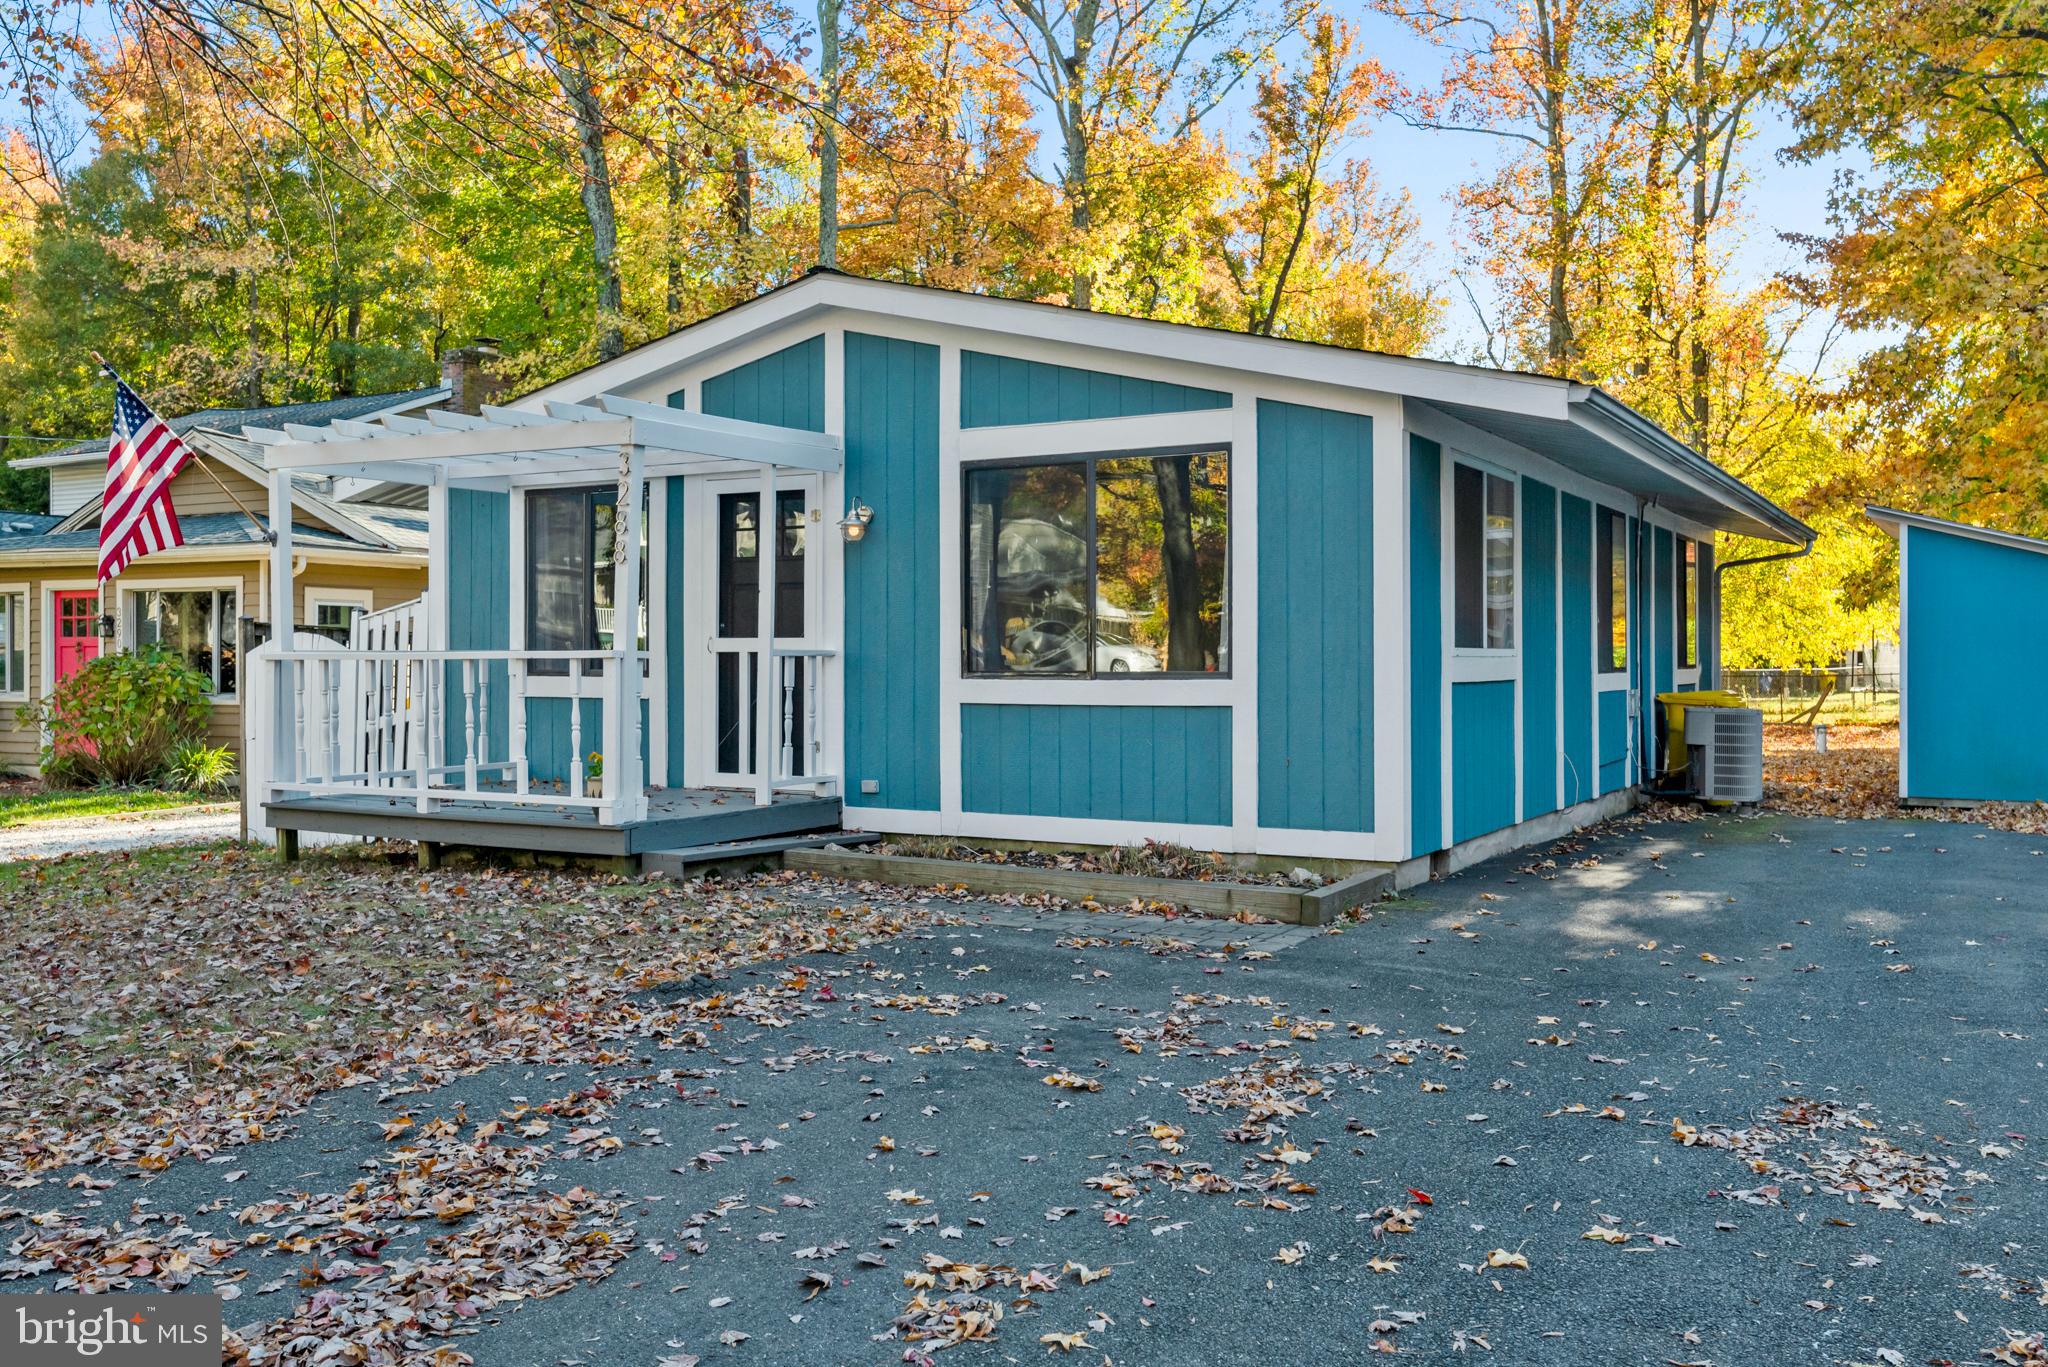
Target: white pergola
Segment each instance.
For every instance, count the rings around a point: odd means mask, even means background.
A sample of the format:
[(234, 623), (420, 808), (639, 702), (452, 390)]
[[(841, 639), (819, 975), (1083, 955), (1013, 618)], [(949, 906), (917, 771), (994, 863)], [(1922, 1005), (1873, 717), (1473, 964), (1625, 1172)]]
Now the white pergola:
[[(515, 487), (615, 480), (619, 486), (617, 536), (625, 547), (639, 545), (645, 480), (658, 477), (759, 472), (763, 534), (759, 539), (760, 718), (757, 727), (757, 803), (772, 801), (773, 690), (768, 686), (768, 663), (773, 657), (777, 541), (772, 533), (778, 469), (836, 474), (843, 468), (843, 445), (838, 436), (711, 416), (605, 394), (590, 405), (549, 401), (538, 411), (484, 406), (479, 416), (432, 410), (423, 417), (386, 416), (372, 422), (338, 421), (324, 428), (287, 424), (281, 429), (245, 429), (244, 436), (265, 446), (269, 481), (272, 639), (289, 651), (294, 637), (292, 478), (299, 474), (366, 478), (428, 487), (430, 536), (446, 538), (447, 490), (456, 488), (508, 491)], [(614, 600), (630, 614), (641, 599), (639, 557), (626, 553), (617, 565)], [(637, 746), (621, 747), (614, 735), (607, 763), (620, 765), (620, 788), (639, 797), (641, 765)], [(446, 620), (437, 600), (447, 585), (430, 581), (427, 606), (429, 647), (446, 650)], [(618, 674), (639, 694), (641, 671), (625, 664), (637, 656), (634, 631), (614, 632)], [(446, 566), (446, 545), (430, 548), (430, 566)]]

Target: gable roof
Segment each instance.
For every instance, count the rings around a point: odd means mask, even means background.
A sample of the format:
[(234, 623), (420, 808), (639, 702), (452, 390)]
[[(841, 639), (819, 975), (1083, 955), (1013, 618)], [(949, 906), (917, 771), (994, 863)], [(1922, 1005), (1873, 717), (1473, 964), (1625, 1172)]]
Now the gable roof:
[(549, 401), (589, 402), (715, 353), (837, 313), (932, 323), (989, 334), (992, 347), (1008, 336), (1260, 377), (1269, 376), (1399, 396), (1537, 453), (1596, 481), (1620, 487), (1704, 526), (1795, 544), (1813, 541), (1812, 529), (1633, 409), (1592, 385), (1557, 377), (1074, 309), (1068, 306), (863, 278), (835, 271), (816, 271), (530, 393), (509, 406), (540, 413)]
[[(425, 514), (402, 508), (359, 504), (327, 496), (322, 479), (293, 476), (294, 539), (310, 547), (409, 556), (424, 556), (429, 542)], [(43, 556), (68, 556), (96, 551), (103, 494), (98, 494), (64, 517), (0, 514), (0, 559), (31, 559)], [(179, 518), (187, 547), (220, 547), (267, 544), (268, 508), (258, 504), (247, 512), (200, 514)], [(259, 485), (267, 479), (260, 444), (204, 428), (188, 428), (184, 434), (197, 459), (210, 461)], [(298, 520), (303, 514), (325, 525), (313, 526)]]
[[(238, 439), (245, 426), (277, 426), (288, 422), (308, 426), (323, 426), (338, 420), (364, 419), (388, 413), (403, 412), (447, 400), (450, 391), (443, 385), (410, 390), (255, 408), (208, 408), (164, 420), (180, 436), (203, 427)], [(12, 462), (20, 468), (41, 468), (105, 459), (108, 441), (98, 438)]]
[(1896, 539), (1907, 526), (1950, 534), (2041, 554), (2048, 554), (2048, 541), (2023, 535), (1927, 515), (1908, 512), (1879, 505), (1866, 505), (1865, 513)]

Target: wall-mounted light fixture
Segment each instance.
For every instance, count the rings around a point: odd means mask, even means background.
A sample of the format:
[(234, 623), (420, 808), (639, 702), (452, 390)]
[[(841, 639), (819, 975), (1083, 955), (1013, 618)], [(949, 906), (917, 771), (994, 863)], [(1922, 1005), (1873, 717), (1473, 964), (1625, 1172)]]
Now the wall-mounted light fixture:
[(99, 615), (95, 624), (98, 637), (102, 639), (113, 639), (116, 634), (117, 625), (116, 618), (110, 613)]
[(873, 509), (855, 497), (850, 500), (846, 514), (838, 523), (844, 540), (850, 543), (861, 541), (874, 517)]

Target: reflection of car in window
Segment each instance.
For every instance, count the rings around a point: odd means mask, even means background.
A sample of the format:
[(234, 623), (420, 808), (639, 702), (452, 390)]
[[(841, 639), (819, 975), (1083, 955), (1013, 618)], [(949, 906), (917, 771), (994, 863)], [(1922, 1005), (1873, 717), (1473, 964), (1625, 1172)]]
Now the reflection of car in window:
[[(1047, 619), (1029, 623), (1011, 634), (1005, 652), (1013, 669), (1051, 673), (1083, 673), (1086, 658), (1085, 627), (1077, 621)], [(1162, 668), (1155, 653), (1129, 639), (1128, 632), (1104, 602), (1098, 606), (1098, 634), (1094, 648), (1094, 664), (1097, 671), (1114, 673), (1157, 672)]]

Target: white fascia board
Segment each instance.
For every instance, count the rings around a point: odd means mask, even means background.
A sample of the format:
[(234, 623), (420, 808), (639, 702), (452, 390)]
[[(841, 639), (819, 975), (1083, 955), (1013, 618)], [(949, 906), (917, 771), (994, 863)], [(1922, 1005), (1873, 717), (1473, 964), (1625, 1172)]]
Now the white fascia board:
[(10, 463), (17, 468), (59, 468), (74, 465), (93, 463), (104, 465), (107, 459), (107, 451), (104, 445), (98, 449), (19, 458)]
[(1795, 545), (1785, 530), (1766, 521), (1759, 510), (1731, 498), (1728, 491), (1701, 477), (1695, 472), (1653, 450), (1616, 425), (1582, 409), (1575, 409), (1568, 417), (1588, 435), (1671, 477), (1705, 498), (1744, 518), (1752, 525), (1739, 533), (1765, 540)]
[(680, 367), (697, 356), (739, 345), (755, 335), (799, 321), (824, 309), (811, 291), (827, 277), (810, 277), (770, 294), (732, 307), (610, 361), (599, 363), (515, 400), (509, 407), (522, 411), (542, 413), (548, 401), (593, 402), (598, 396), (633, 387), (647, 377)]
[(844, 326), (858, 331), (861, 316), (971, 331), (988, 336), (993, 350), (1005, 339), (1018, 338), (1112, 354), (1136, 355), (1258, 379), (1278, 374), (1296, 381), (1484, 406), (1529, 416), (1564, 419), (1570, 410), (1571, 383), (1551, 378), (1285, 340), (834, 275), (816, 275), (712, 317), (633, 352), (574, 375), (516, 401), (516, 408), (539, 413), (549, 400), (594, 401), (601, 394), (633, 388), (654, 375), (683, 368), (696, 359), (831, 312), (842, 313)]
[(1911, 513), (1878, 505), (1865, 505), (1865, 514), (1896, 539), (1903, 541), (1903, 532), (1908, 526), (2040, 554), (2048, 554), (2048, 541), (2022, 535), (1926, 515)]
[(996, 298), (839, 277), (822, 277), (822, 300), (850, 312), (935, 323), (985, 332), (996, 338), (1017, 337), (1152, 357), (1256, 377), (1283, 374), (1291, 379), (1384, 393), (1475, 404), (1533, 416), (1563, 418), (1568, 410), (1571, 387), (1567, 381), (1424, 359), (1389, 355)]

